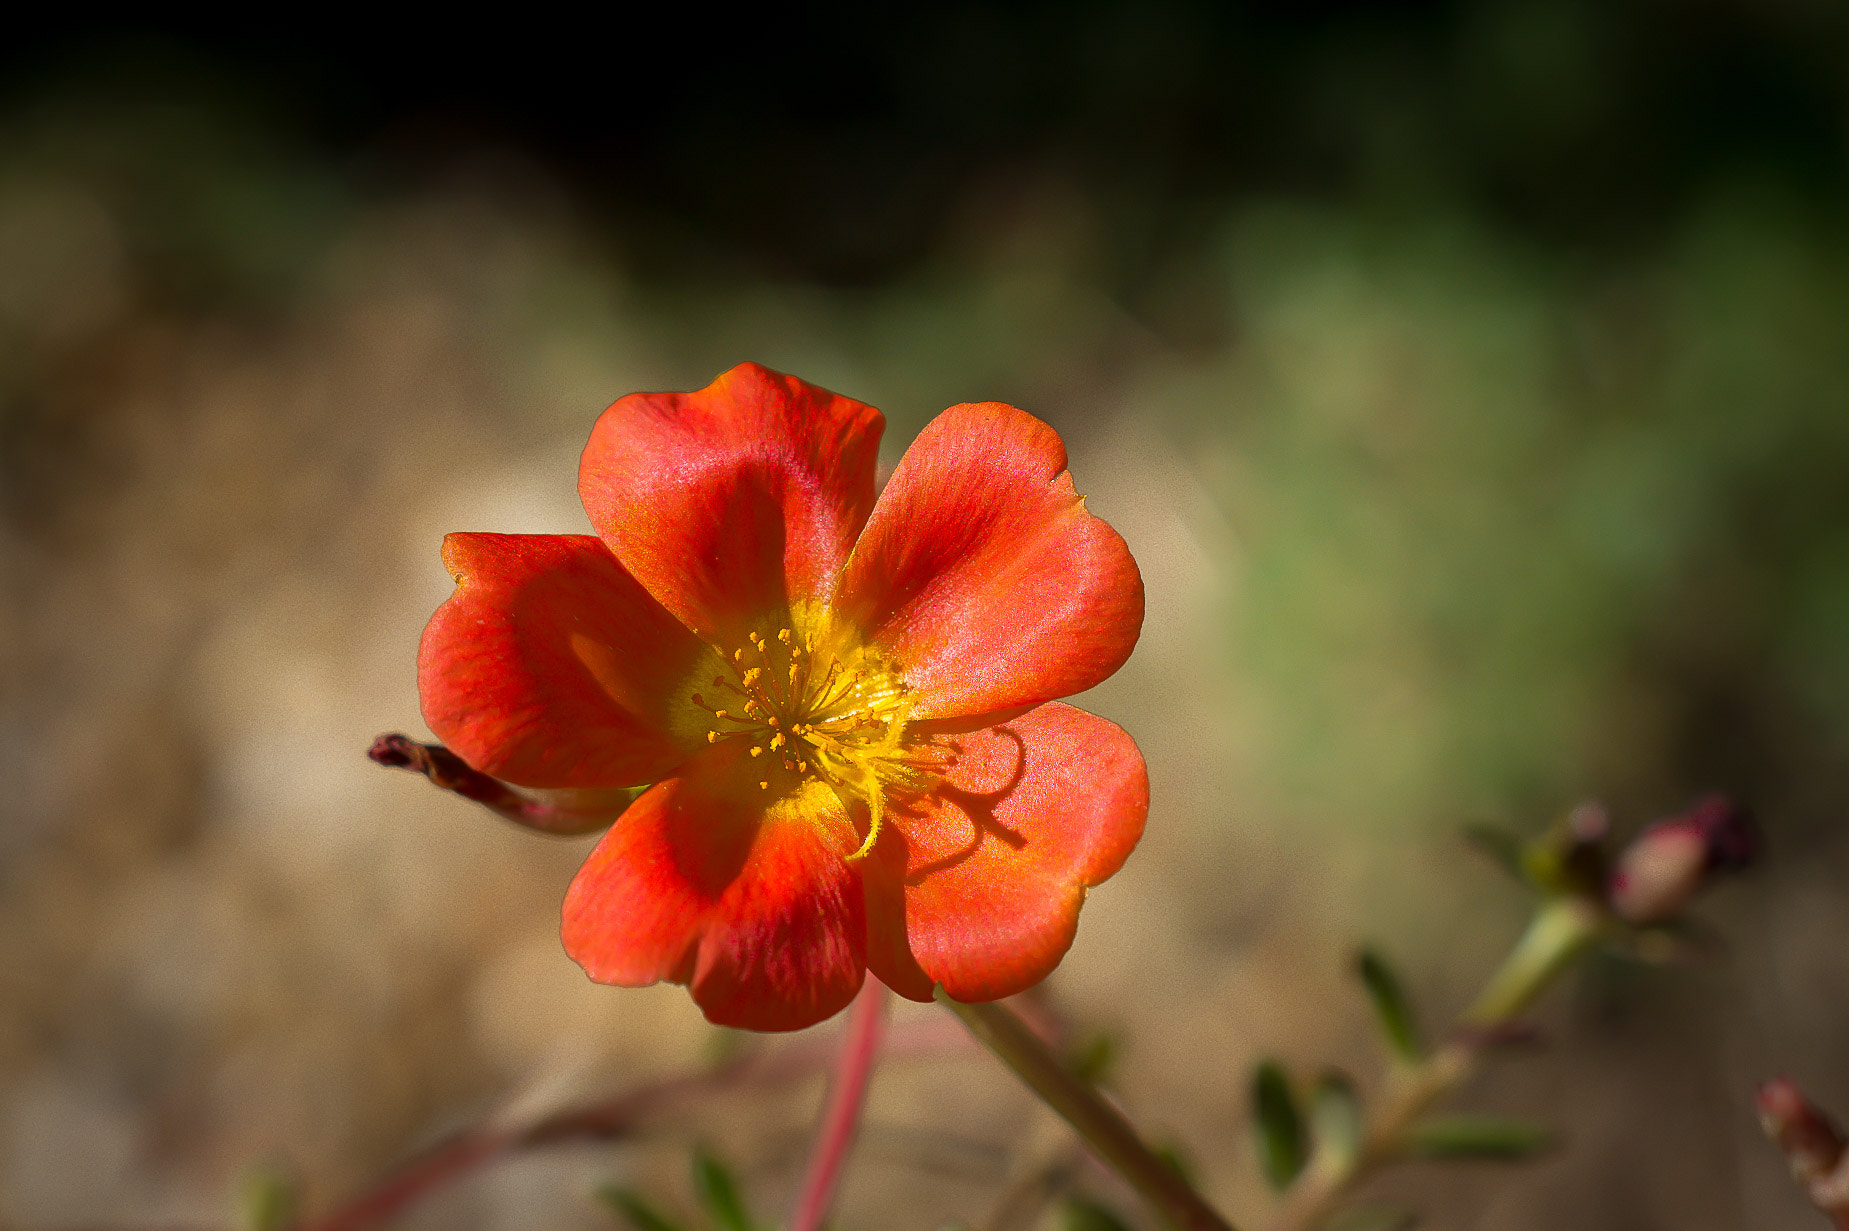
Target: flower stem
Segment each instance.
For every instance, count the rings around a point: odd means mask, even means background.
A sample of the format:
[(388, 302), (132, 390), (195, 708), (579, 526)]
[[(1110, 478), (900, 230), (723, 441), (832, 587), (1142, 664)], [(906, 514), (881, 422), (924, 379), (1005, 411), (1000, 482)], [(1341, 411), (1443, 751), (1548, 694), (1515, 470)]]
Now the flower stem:
[(1011, 1010), (998, 1002), (968, 1003), (952, 999), (939, 988), (936, 998), (961, 1019), (967, 1028), (1073, 1128), (1089, 1147), (1181, 1231), (1234, 1231), (1233, 1226), (1202, 1199), (1174, 1168), (1151, 1151), (1121, 1114), (1093, 1088), (1073, 1075)]
[[(435, 1145), (328, 1213), (297, 1224), (293, 1231), (375, 1231), (436, 1191), (493, 1162), (523, 1150), (585, 1141), (610, 1142), (628, 1140), (662, 1116), (685, 1116), (690, 1109), (741, 1091), (782, 1089), (815, 1077), (838, 1059), (841, 1048), (829, 1035), (817, 1032), (762, 1051), (748, 1051), (715, 1068), (642, 1086), (614, 1096), (557, 1112), (521, 1126), (486, 1122)], [(884, 1049), (887, 1058), (936, 1056), (962, 1050), (963, 1037), (949, 1038), (931, 1022), (911, 1022), (889, 1031)]]
[(1505, 1024), (1526, 1010), (1544, 989), (1599, 935), (1605, 921), (1603, 911), (1593, 903), (1577, 897), (1555, 899), (1543, 905), (1505, 961), (1464, 1016), (1462, 1025), (1478, 1030)]
[(1271, 1231), (1309, 1231), (1322, 1225), (1342, 1198), (1356, 1183), (1403, 1151), (1408, 1131), (1433, 1103), (1457, 1087), (1473, 1071), (1501, 1029), (1511, 1024), (1559, 975), (1602, 934), (1610, 921), (1598, 903), (1578, 897), (1561, 897), (1544, 902), (1508, 956), (1461, 1019), (1456, 1033), (1422, 1060), (1391, 1075), (1386, 1091), (1370, 1112), (1360, 1149), (1344, 1159), (1320, 1153), (1287, 1192)]
[(855, 1141), (875, 1061), (885, 1030), (888, 990), (869, 974), (851, 1007), (826, 1098), (822, 1118), (787, 1231), (817, 1231), (832, 1206), (847, 1155)]

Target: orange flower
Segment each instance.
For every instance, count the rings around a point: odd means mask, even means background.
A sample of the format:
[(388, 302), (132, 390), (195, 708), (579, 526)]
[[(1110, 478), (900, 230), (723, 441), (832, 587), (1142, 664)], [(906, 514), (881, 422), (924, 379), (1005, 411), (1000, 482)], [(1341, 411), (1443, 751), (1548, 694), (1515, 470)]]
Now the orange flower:
[(1120, 727), (1055, 700), (1103, 681), (1129, 657), (1144, 614), (1141, 578), (1123, 540), (1075, 494), (1058, 434), (1025, 412), (998, 403), (956, 405), (924, 428), (875, 502), (874, 466), (883, 417), (873, 408), (747, 363), (694, 394), (631, 394), (604, 411), (581, 460), (579, 491), (598, 536), (450, 534), (442, 552), (458, 588), (425, 629), (418, 668), (423, 711), (430, 728), (476, 769), (530, 788), (611, 788), (653, 783), (603, 837), (570, 887), (563, 908), (564, 946), (594, 980), (627, 986), (683, 982), (712, 1022), (760, 1030), (804, 1028), (845, 1007), (869, 970), (900, 994), (925, 1001), (936, 983), (959, 1000), (999, 999), (1039, 982), (1070, 947), (1085, 890), (1113, 875), (1141, 835), (1148, 800), (1144, 759)]

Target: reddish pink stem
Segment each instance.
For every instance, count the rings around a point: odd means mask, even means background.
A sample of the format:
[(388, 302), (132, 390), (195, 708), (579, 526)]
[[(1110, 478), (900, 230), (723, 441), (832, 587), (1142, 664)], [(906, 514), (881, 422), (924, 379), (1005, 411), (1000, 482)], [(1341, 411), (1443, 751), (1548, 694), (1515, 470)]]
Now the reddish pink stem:
[[(456, 1135), (413, 1159), (368, 1190), (321, 1217), (298, 1224), (294, 1231), (370, 1231), (435, 1191), (504, 1156), (526, 1149), (570, 1141), (619, 1141), (642, 1129), (653, 1116), (746, 1088), (766, 1090), (802, 1081), (853, 1049), (852, 1043), (836, 1049), (825, 1033), (798, 1038), (762, 1053), (745, 1055), (711, 1071), (666, 1079), (599, 1102), (559, 1112), (524, 1126), (501, 1128), (482, 1126)], [(960, 1031), (939, 1029), (935, 1021), (915, 1022), (893, 1034), (889, 1054), (928, 1057), (968, 1045)], [(858, 1031), (865, 994), (850, 1012), (849, 1039)]]
[(851, 1007), (825, 1101), (821, 1121), (787, 1231), (818, 1231), (834, 1202), (845, 1161), (856, 1138), (873, 1068), (884, 1036), (888, 990), (869, 974)]

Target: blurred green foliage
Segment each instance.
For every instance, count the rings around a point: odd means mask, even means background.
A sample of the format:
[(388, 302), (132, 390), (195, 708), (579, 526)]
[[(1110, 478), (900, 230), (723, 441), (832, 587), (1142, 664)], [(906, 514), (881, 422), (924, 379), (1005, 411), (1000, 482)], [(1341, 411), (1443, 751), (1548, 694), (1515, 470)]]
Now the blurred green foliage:
[(1260, 1168), (1267, 1180), (1278, 1190), (1286, 1189), (1301, 1171), (1309, 1158), (1310, 1144), (1307, 1128), (1285, 1070), (1277, 1062), (1266, 1060), (1255, 1069), (1251, 1082), (1251, 1112), (1257, 1135)]
[(1166, 403), (1195, 423), (1201, 450), (1218, 457), (1218, 481), (1243, 554), (1232, 660), (1263, 691), (1267, 761), (1282, 771), (1284, 794), (1307, 814), (1403, 819), (1433, 807), (1527, 813), (1596, 786), (1620, 789), (1707, 776), (1763, 789), (1772, 730), (1785, 715), (1839, 742), (1849, 719), (1843, 525), (1849, 509), (1849, 267), (1841, 222), (1762, 185), (1733, 187), (1695, 205), (1673, 231), (1617, 263), (1586, 266), (1458, 217), (1383, 218), (1306, 206), (1256, 208), (1228, 227), (1225, 261), (1242, 345)]
[(1424, 1050), (1411, 1005), (1399, 976), (1382, 956), (1374, 950), (1364, 950), (1356, 960), (1357, 972), (1367, 992), (1382, 1032), (1396, 1060), (1416, 1064)]

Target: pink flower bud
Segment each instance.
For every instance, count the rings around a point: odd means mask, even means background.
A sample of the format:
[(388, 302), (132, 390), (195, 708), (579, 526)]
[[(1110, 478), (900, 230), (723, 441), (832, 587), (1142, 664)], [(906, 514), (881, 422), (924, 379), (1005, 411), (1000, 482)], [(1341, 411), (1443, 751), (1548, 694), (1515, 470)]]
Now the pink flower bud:
[(1807, 1181), (1832, 1172), (1842, 1157), (1846, 1146), (1836, 1126), (1807, 1099), (1795, 1084), (1786, 1078), (1777, 1078), (1763, 1083), (1757, 1094), (1758, 1109), (1763, 1129), (1786, 1155), (1796, 1175)]
[(1792, 1174), (1817, 1208), (1831, 1217), (1839, 1228), (1849, 1228), (1849, 1151), (1839, 1128), (1788, 1079), (1779, 1078), (1763, 1083), (1756, 1096), (1762, 1128), (1785, 1155)]
[(1606, 887), (1610, 904), (1616, 915), (1634, 924), (1659, 923), (1677, 914), (1715, 873), (1743, 869), (1754, 860), (1760, 839), (1750, 812), (1722, 795), (1710, 795), (1681, 815), (1651, 825), (1623, 851)]

